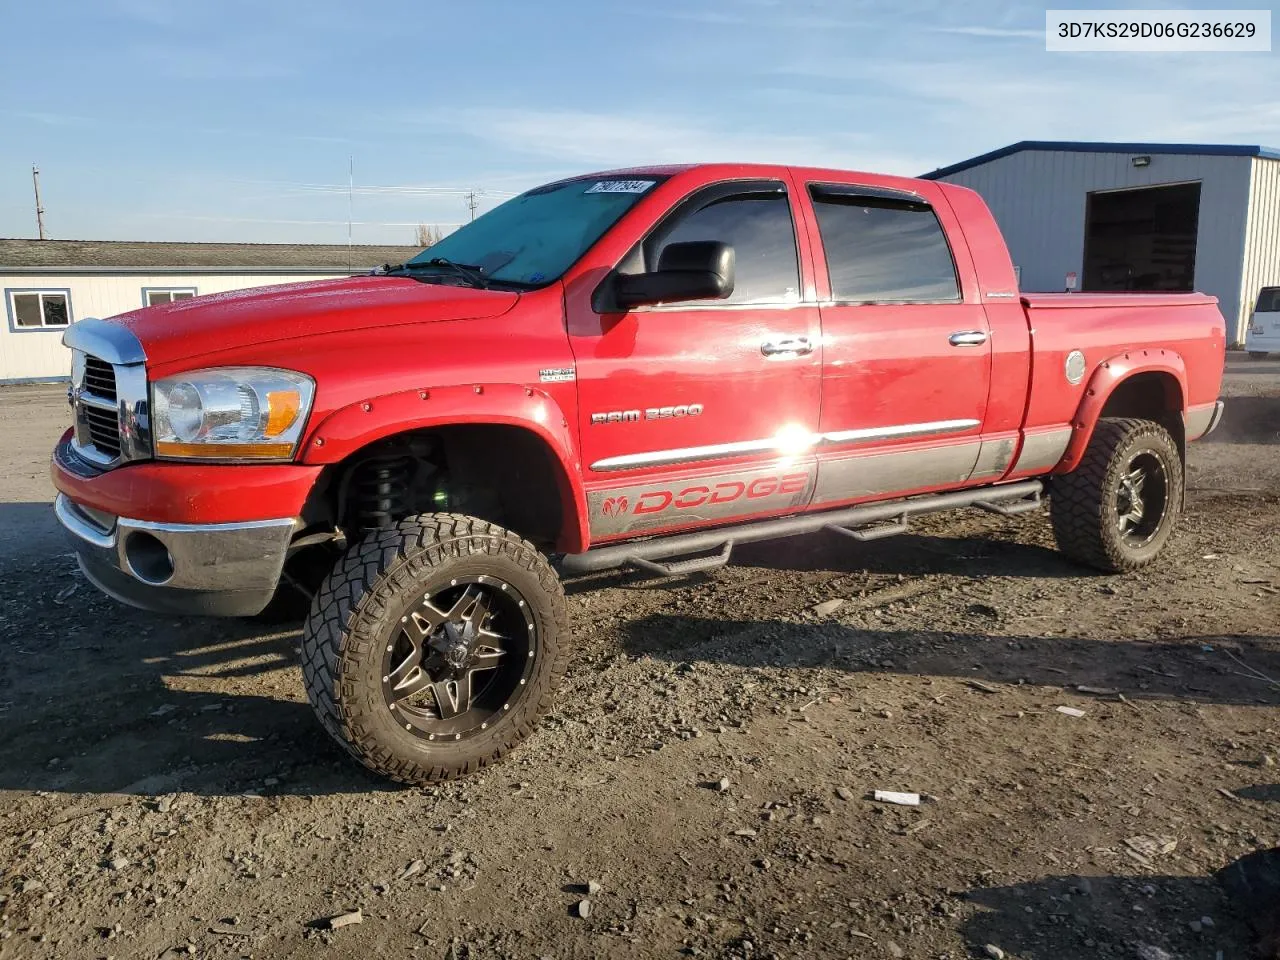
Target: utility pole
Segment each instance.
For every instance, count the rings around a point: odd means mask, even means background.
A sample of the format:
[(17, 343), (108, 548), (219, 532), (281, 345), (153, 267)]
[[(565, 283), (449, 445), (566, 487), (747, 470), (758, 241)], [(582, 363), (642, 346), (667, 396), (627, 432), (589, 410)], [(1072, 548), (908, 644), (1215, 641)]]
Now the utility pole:
[(44, 222), (44, 209), (41, 202), (39, 176), (39, 169), (33, 164), (32, 171), (39, 239), (43, 241), (46, 237)]
[(466, 194), (466, 204), (470, 212), (470, 220), (474, 221), (475, 217), (475, 213), (478, 205), (478, 201), (474, 190)]
[(353, 270), (353, 248), (352, 225), (354, 213), (353, 189), (354, 177), (353, 155), (349, 155), (348, 209), (348, 228), (347, 235), (348, 257), (348, 269)]

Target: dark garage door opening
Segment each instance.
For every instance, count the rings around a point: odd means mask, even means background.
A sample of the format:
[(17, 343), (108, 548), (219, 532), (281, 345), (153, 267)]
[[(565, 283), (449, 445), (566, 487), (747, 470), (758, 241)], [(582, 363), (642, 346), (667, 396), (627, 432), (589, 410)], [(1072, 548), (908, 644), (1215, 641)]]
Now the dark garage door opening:
[(1201, 186), (1199, 182), (1128, 190), (1092, 192), (1088, 196), (1082, 291), (1150, 290), (1155, 291), (1189, 291), (1193, 290)]

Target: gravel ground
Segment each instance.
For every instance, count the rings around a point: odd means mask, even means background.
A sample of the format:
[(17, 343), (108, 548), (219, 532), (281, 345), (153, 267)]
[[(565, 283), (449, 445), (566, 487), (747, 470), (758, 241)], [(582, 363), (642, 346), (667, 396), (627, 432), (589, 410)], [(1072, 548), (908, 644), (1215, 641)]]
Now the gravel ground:
[[(46, 457), (67, 416), (58, 388), (0, 389), (0, 577), (6, 585), (0, 684), (0, 957), (623, 957), (1187, 958), (1245, 958), (1280, 897), (1280, 709), (1280, 594), (1280, 364), (1231, 360), (1225, 428), (1191, 452), (1188, 514), (1166, 557), (1147, 573), (1117, 578), (1088, 574), (1055, 554), (1045, 517), (1014, 520), (970, 512), (921, 522), (915, 534), (871, 545), (823, 535), (755, 546), (712, 577), (660, 582), (622, 574), (568, 584), (576, 654), (556, 711), (510, 760), (471, 780), (431, 789), (398, 789), (367, 776), (326, 739), (305, 700), (295, 656), (298, 632), (244, 622), (165, 618), (124, 609), (81, 580), (52, 519)], [(872, 790), (916, 791), (925, 802), (910, 808), (867, 799)]]

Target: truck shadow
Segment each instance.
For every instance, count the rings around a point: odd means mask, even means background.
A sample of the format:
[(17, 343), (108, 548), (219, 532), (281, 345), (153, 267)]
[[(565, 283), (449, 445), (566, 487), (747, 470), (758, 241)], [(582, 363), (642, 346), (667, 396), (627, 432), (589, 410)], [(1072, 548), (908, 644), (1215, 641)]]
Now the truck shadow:
[(50, 555), (70, 552), (71, 548), (56, 521), (51, 503), (0, 503), (0, 565), (8, 565), (18, 561), (47, 561)]
[[(101, 595), (81, 577), (46, 504), (0, 504), (0, 527), (12, 533), (11, 543), (0, 545), (0, 581), (8, 586), (0, 627), (0, 790), (139, 795), (185, 791), (205, 795), (298, 795), (356, 793), (398, 789), (359, 768), (322, 730), (305, 698), (296, 661), (300, 630), (240, 620), (160, 617), (125, 607)], [(890, 671), (1000, 682), (1115, 687), (1131, 697), (1245, 704), (1278, 702), (1276, 688), (1252, 678), (1219, 651), (1224, 642), (1232, 644), (1251, 667), (1280, 677), (1280, 638), (1192, 636), (1146, 643), (1075, 638), (988, 635), (999, 613), (975, 609), (970, 633), (863, 630), (836, 622), (787, 623), (661, 614), (619, 624), (621, 645), (630, 652), (683, 662), (702, 659), (753, 667), (823, 666), (857, 673)], [(747, 563), (802, 569), (853, 567), (916, 574), (974, 569), (1009, 574), (1079, 576), (1081, 571), (1048, 549), (976, 538), (909, 537), (865, 546), (826, 534), (742, 551)]]
[(0, 753), (0, 789), (155, 795), (183, 790), (204, 794), (369, 792), (390, 786), (353, 764), (319, 726), (303, 692), (297, 670), (299, 631), (251, 621), (161, 617), (129, 608), (102, 595), (84, 579), (48, 502), (0, 503), (0, 582), (7, 588), (0, 614)]
[(979, 954), (988, 943), (1021, 960), (1071, 960), (1104, 956), (1140, 956), (1143, 945), (1166, 951), (1149, 956), (1259, 957), (1276, 960), (1280, 915), (1280, 848), (1257, 851), (1229, 864), (1210, 877), (1163, 875), (1123, 876), (1056, 876), (1017, 885), (970, 890), (963, 898), (981, 909), (963, 924), (962, 934)]
[[(730, 664), (746, 668), (826, 668), (866, 674), (899, 673), (1006, 684), (1063, 687), (1083, 686), (1122, 693), (1131, 700), (1163, 700), (1246, 705), (1280, 705), (1280, 688), (1249, 673), (1249, 669), (1280, 678), (1280, 636), (1238, 636), (1202, 635), (1144, 641), (1070, 637), (862, 629), (836, 622), (786, 624), (660, 614), (622, 624), (624, 646), (629, 653), (684, 663), (703, 661)], [(995, 611), (977, 605), (972, 618), (990, 620)]]
[[(1055, 549), (998, 536), (1000, 521), (978, 520), (992, 527), (975, 536), (933, 535), (926, 531), (904, 534), (880, 541), (859, 542), (830, 531), (766, 543), (748, 544), (734, 551), (734, 565), (777, 570), (817, 571), (923, 575), (953, 573), (1002, 577), (1079, 577), (1097, 573), (1072, 562)], [(924, 523), (956, 523), (956, 518), (934, 519)], [(1015, 526), (1010, 528), (1025, 538), (1029, 528)]]
[[(301, 687), (295, 649), (301, 634), (243, 621), (162, 618), (121, 607), (80, 583), (69, 576), (54, 578), (45, 595), (26, 598), (20, 615), (29, 628), (20, 636), (9, 633), (0, 672), (0, 718), (7, 730), (0, 752), (0, 789), (155, 796), (180, 791), (206, 795), (305, 795), (359, 793), (400, 789), (365, 772), (332, 742), (316, 720)], [(626, 651), (683, 663), (702, 660), (759, 668), (821, 667), (859, 673), (889, 672), (1051, 686), (1085, 685), (1122, 690), (1128, 698), (1244, 704), (1280, 702), (1276, 689), (1249, 677), (1220, 651), (1225, 642), (1247, 665), (1272, 676), (1280, 676), (1280, 638), (1199, 636), (1149, 642), (864, 630), (836, 623), (798, 624), (655, 615), (620, 625)], [(1255, 799), (1273, 799), (1274, 788), (1263, 786)]]
[[(0, 558), (0, 577), (17, 588), (0, 612), (0, 717), (7, 734), (0, 746), (0, 789), (153, 796), (180, 791), (206, 795), (299, 795), (357, 793), (399, 789), (365, 772), (332, 742), (315, 718), (301, 686), (296, 651), (301, 632), (248, 621), (161, 617), (126, 608), (97, 593), (79, 574), (69, 556), (63, 555), (36, 563)], [(793, 623), (657, 614), (619, 624), (620, 643), (627, 652), (680, 662), (712, 661), (752, 668), (822, 667), (857, 673), (891, 672), (1001, 683), (1116, 688), (1130, 698), (1236, 704), (1279, 703), (1280, 693), (1221, 652), (1226, 645), (1251, 668), (1280, 677), (1280, 637), (1190, 636), (1147, 642), (989, 634), (978, 624), (999, 616), (994, 610), (976, 609), (972, 633), (866, 630), (836, 622)]]
[(365, 793), (392, 788), (351, 761), (319, 726), (301, 685), (295, 651), (301, 633), (250, 621), (162, 617), (125, 607), (98, 593), (79, 573), (69, 552), (46, 553), (38, 559), (21, 550), (0, 554), (0, 579), (10, 590), (0, 611), (0, 721), (6, 733), (0, 740), (0, 790), (149, 795), (186, 791), (204, 795)]
[(1227, 398), (1223, 419), (1219, 427), (1202, 441), (1211, 444), (1280, 444), (1280, 396), (1234, 396)]

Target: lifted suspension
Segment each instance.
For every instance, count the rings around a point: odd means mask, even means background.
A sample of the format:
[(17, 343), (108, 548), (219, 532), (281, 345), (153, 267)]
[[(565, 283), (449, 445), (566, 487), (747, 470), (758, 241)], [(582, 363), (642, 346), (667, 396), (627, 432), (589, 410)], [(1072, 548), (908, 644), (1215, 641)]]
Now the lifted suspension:
[(415, 459), (406, 455), (385, 455), (362, 462), (354, 473), (351, 490), (350, 520), (361, 533), (392, 526), (398, 519), (411, 513), (410, 502), (410, 488), (415, 470)]

